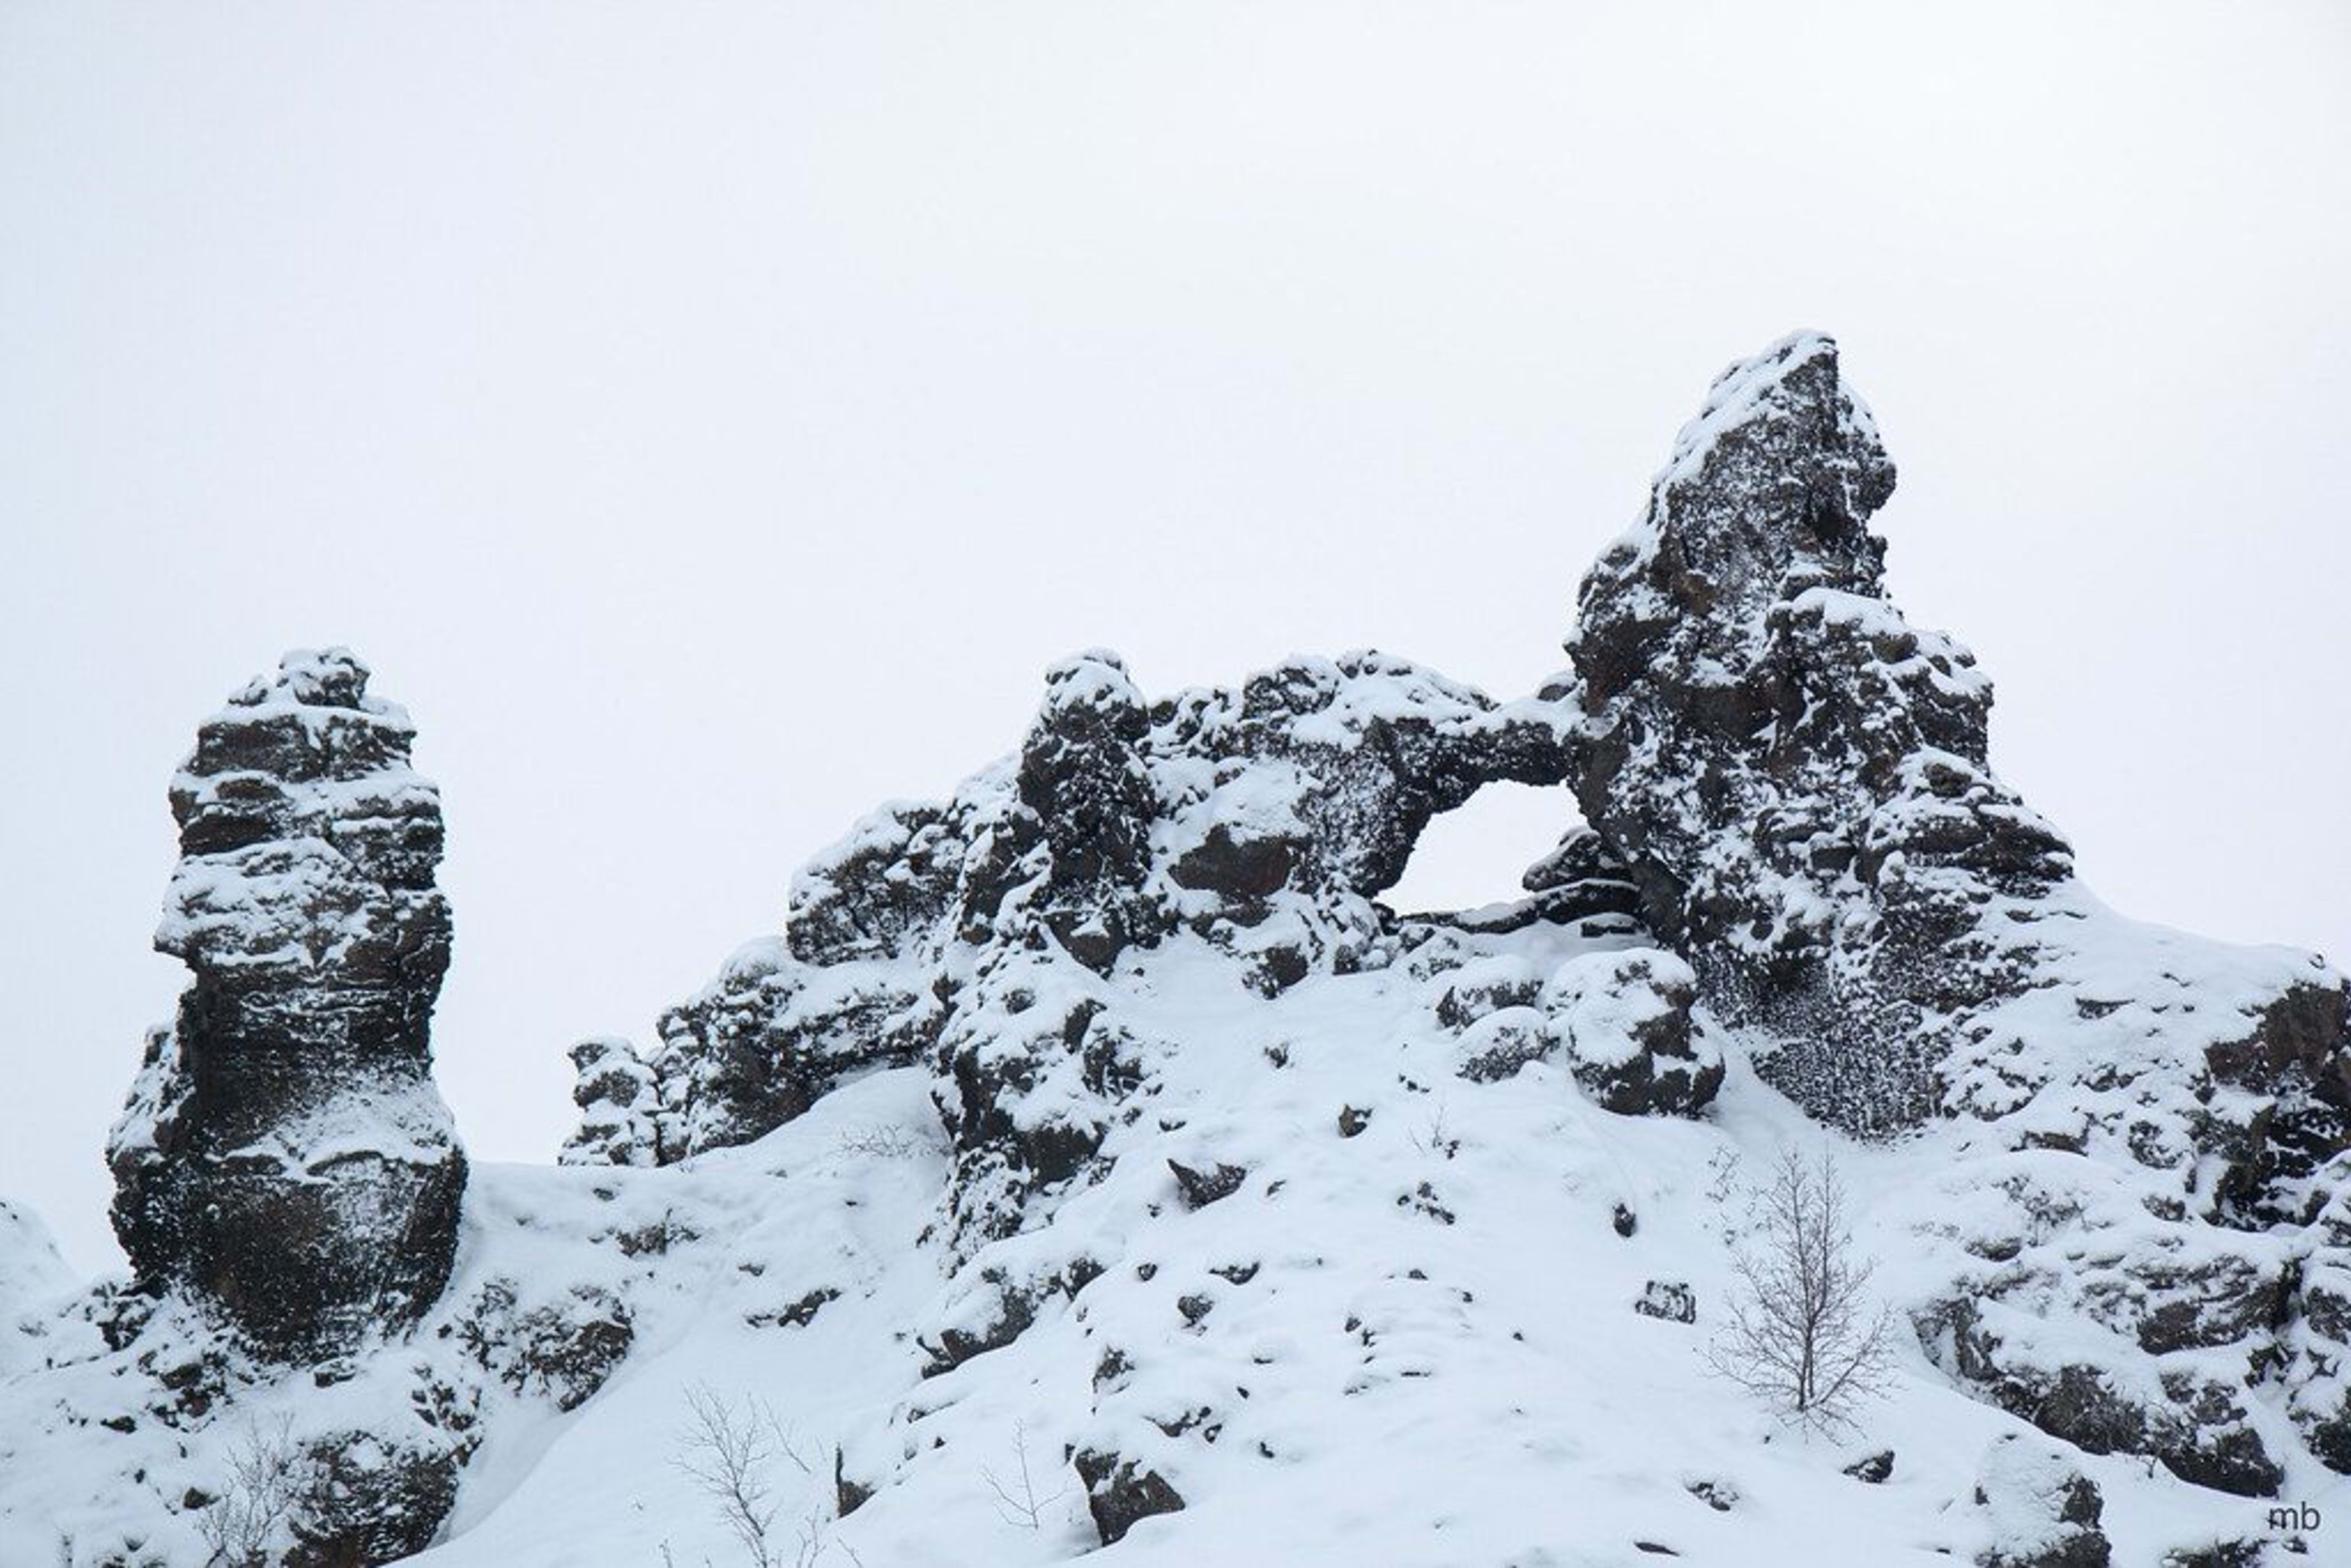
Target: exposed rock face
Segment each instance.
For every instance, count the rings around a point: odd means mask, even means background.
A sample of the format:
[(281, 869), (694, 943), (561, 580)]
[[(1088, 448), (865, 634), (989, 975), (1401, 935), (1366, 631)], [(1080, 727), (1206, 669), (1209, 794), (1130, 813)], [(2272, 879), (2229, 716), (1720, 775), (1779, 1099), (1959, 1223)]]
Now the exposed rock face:
[[(663, 1109), (653, 1145), (661, 1160), (752, 1141), (796, 1116), (845, 1077), (912, 1061), (935, 1043), (940, 1021), (935, 998), (909, 988), (907, 973), (880, 961), (857, 961), (821, 968), (801, 964), (772, 939), (738, 949), (715, 982), (661, 1019), (662, 1051), (652, 1064)], [(608, 1067), (598, 1069), (616, 1092), (624, 1087)]]
[[(1583, 1091), (1605, 1110), (1628, 1115), (1696, 1115), (1713, 1101), (1724, 1080), (1725, 1062), (1696, 1006), (1696, 984), (1690, 967), (1670, 952), (1645, 946), (1588, 952), (1571, 958), (1541, 981), (1521, 965), (1486, 962), (1447, 972), (1434, 1009), (1437, 1024), (1460, 1034), (1458, 1072), (1473, 1082), (1493, 1082), (1513, 1076), (1532, 1061), (1562, 1059)], [(1571, 915), (1570, 924), (1589, 935), (1590, 923)]]
[(117, 1185), (114, 1226), (140, 1279), (151, 1290), (183, 1291), (225, 1313), (258, 1351), (286, 1360), (345, 1352), (373, 1332), (411, 1325), (436, 1299), (450, 1272), (466, 1166), (430, 1072), (429, 1021), (450, 951), (449, 907), (433, 883), (444, 836), (437, 791), (408, 768), (413, 729), (401, 709), (367, 694), (368, 669), (346, 651), (288, 653), (275, 675), (253, 681), (205, 726), (171, 790), (183, 852), (155, 941), (194, 972), (173, 1028), (157, 1030), (109, 1150)]
[(1143, 701), (1116, 655), (1097, 651), (1066, 662), (1048, 673), (1045, 704), (1023, 747), (1017, 779), (1020, 806), (1034, 817), (1048, 854), (1039, 913), (1064, 950), (1098, 972), (1106, 971), (1127, 946), (1154, 939), (1165, 925), (1143, 888), (1150, 869), (1149, 830), (1157, 811), (1155, 790), (1141, 750), (1150, 722)]
[(601, 1036), (579, 1042), (568, 1052), (575, 1071), (574, 1101), (580, 1113), (580, 1125), (559, 1152), (560, 1164), (648, 1166), (662, 1163), (659, 1082), (652, 1070), (636, 1057), (625, 1040)]
[[(583, 1124), (566, 1158), (655, 1164), (758, 1138), (855, 1073), (940, 1054), (955, 1089), (940, 1103), (959, 1151), (1026, 1193), (1066, 1180), (1082, 1166), (1117, 1099), (1136, 1082), (1136, 1047), (1061, 958), (1107, 977), (1126, 955), (1188, 928), (1237, 959), (1257, 989), (1274, 994), (1317, 970), (1356, 965), (1391, 926), (1374, 899), (1398, 879), (1426, 822), (1490, 782), (1559, 783), (1566, 767), (1557, 707), (1535, 700), (1504, 706), (1405, 661), (1369, 653), (1291, 662), (1234, 688), (1192, 690), (1147, 707), (1117, 656), (1093, 650), (1052, 667), (1041, 707), (1017, 757), (972, 777), (945, 803), (894, 803), (872, 815), (795, 877), (785, 936), (742, 948), (708, 988), (663, 1019), (660, 1048), (646, 1061), (624, 1061), (601, 1042), (576, 1051)], [(1630, 886), (1596, 842), (1573, 848), (1525, 920), (1623, 916)], [(1011, 1188), (977, 1198), (965, 1181), (964, 1217), (1021, 1201)]]
[(1073, 1463), (1085, 1485), (1087, 1502), (1103, 1545), (1116, 1544), (1143, 1519), (1182, 1511), (1185, 1499), (1159, 1474), (1115, 1453), (1086, 1449), (1076, 1454)]
[(1700, 967), (1708, 998), (1727, 1018), (1771, 1026), (1789, 1041), (1763, 1071), (1812, 1111), (1855, 1133), (1914, 1126), (1935, 1109), (1949, 1015), (2015, 988), (2029, 927), (2002, 919), (2071, 875), (2065, 843), (1991, 776), (1985, 758), (1991, 688), (1963, 647), (1907, 625), (1884, 595), (1883, 543), (1866, 529), (1896, 478), (1867, 412), (1842, 385), (1833, 342), (1801, 334), (1725, 372), (1656, 482), (1646, 517), (1604, 556), (1583, 583), (1572, 652), (1583, 717), (1574, 737), (1574, 783), (1586, 817), (1628, 865), (1651, 927)]
[[(2233, 951), (2120, 921), (2074, 883), (2064, 841), (1994, 778), (1986, 763), (1991, 688), (1963, 647), (1908, 625), (1886, 598), (1883, 544), (1867, 528), (1895, 480), (1869, 413), (1843, 384), (1833, 342), (1802, 333), (1728, 371), (1656, 478), (1644, 520), (1604, 555), (1583, 585), (1572, 674), (1550, 694), (1576, 706), (1571, 772), (1597, 844), (1572, 838), (1528, 883), (1614, 892), (1617, 865), (1655, 938), (1689, 960), (1703, 1013), (1748, 1033), (1760, 1073), (1816, 1117), (1859, 1135), (1893, 1135), (1955, 1116), (1954, 1148), (1987, 1157), (1950, 1207), (1951, 1290), (1916, 1313), (1928, 1353), (1962, 1385), (2089, 1451), (2147, 1453), (2198, 1485), (2265, 1496), (2284, 1473), (2249, 1415), (2242, 1385), (2283, 1374), (2292, 1409), (2322, 1456), (2342, 1448), (2351, 1323), (2335, 1312), (2341, 1240), (2313, 1223), (2339, 1187), (2351, 1125), (2345, 981), (2315, 959), (2278, 950)], [(1578, 1068), (1596, 1096), (1630, 1092)]]

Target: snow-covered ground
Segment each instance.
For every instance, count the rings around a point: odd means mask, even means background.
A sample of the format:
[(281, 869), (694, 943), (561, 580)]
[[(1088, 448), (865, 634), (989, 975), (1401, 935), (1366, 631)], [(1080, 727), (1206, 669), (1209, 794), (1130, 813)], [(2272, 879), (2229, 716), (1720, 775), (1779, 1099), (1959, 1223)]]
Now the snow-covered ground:
[[(1783, 1147), (1834, 1145), (1854, 1194), (1858, 1247), (1883, 1261), (1876, 1285), (1898, 1312), (1945, 1282), (1921, 1231), (1968, 1223), (1970, 1199), (2015, 1166), (2074, 1156), (1967, 1153), (1959, 1128), (1891, 1146), (1855, 1145), (1823, 1132), (1753, 1076), (1732, 1039), (1728, 1082), (1708, 1120), (1614, 1116), (1593, 1106), (1555, 1061), (1491, 1083), (1459, 1077), (1466, 1038), (1436, 1019), (1460, 960), (1550, 972), (1583, 946), (1553, 926), (1501, 935), (1445, 934), (1388, 970), (1311, 978), (1271, 1001), (1240, 986), (1229, 960), (1186, 938), (1143, 958), (1125, 989), (1130, 1019), (1183, 1048), (1154, 1062), (1145, 1115), (1112, 1134), (1110, 1177), (1061, 1198), (1038, 1229), (995, 1245), (951, 1281), (931, 1228), (949, 1168), (923, 1068), (865, 1076), (758, 1143), (659, 1170), (489, 1166), (475, 1173), (452, 1303), (495, 1278), (612, 1291), (634, 1308), (635, 1345), (607, 1385), (570, 1413), (521, 1393), (486, 1418), (444, 1542), (417, 1561), (439, 1568), (744, 1561), (720, 1514), (687, 1474), (690, 1392), (772, 1408), (808, 1469), (772, 1458), (778, 1535), (790, 1561), (811, 1528), (819, 1562), (904, 1564), (1044, 1563), (1094, 1551), (1134, 1563), (1619, 1564), (1669, 1550), (1689, 1563), (1886, 1565), (1970, 1559), (1991, 1543), (1994, 1509), (1974, 1501), (1980, 1471), (2004, 1436), (2051, 1448), (2025, 1425), (1959, 1393), (1905, 1334), (1891, 1390), (1841, 1439), (1792, 1430), (1707, 1370), (1750, 1186)], [(0, 1394), (0, 1563), (49, 1563), (57, 1531), (98, 1543), (126, 1516), (125, 1490), (187, 1485), (167, 1427), (123, 1437), (53, 1423), (54, 1377)], [(2176, 1480), (2138, 1458), (2071, 1456), (2100, 1488), (2117, 1563), (2155, 1563), (2172, 1547), (2267, 1534), (2268, 1500), (2230, 1499)], [(941, 1328), (987, 1319), (982, 1270), (1049, 1271), (1081, 1255), (1103, 1270), (1071, 1298), (1049, 1294), (1018, 1340), (925, 1378)], [(1067, 1450), (1105, 1441), (1158, 1470), (1187, 1504), (1101, 1549)], [(1183, 1204), (1167, 1161), (1245, 1167), (1239, 1189), (1196, 1210)], [(2284, 1497), (2330, 1514), (2351, 1504), (2351, 1482), (2293, 1458)], [(123, 1369), (56, 1328), (30, 1343), (55, 1358), (88, 1354), (78, 1399)], [(1633, 1311), (1650, 1281), (1688, 1284), (1698, 1306), (1689, 1325)], [(856, 1512), (836, 1519), (835, 1450), (847, 1475), (878, 1489)], [(1891, 1479), (1866, 1485), (1843, 1469), (1879, 1448), (1896, 1454)], [(397, 1379), (370, 1375), (350, 1398), (392, 1398)], [(628, 1255), (611, 1238), (660, 1233), (663, 1249)], [(236, 1418), (267, 1430), (268, 1399), (246, 1401)], [(830, 1290), (804, 1325), (776, 1315)]]
[[(635, 1200), (669, 1186), (701, 1225), (699, 1279), (603, 1393), (507, 1453), (484, 1452), (434, 1568), (527, 1563), (735, 1561), (737, 1549), (708, 1501), (679, 1469), (691, 1386), (773, 1406), (815, 1473), (776, 1465), (785, 1526), (833, 1511), (830, 1453), (887, 1482), (857, 1513), (822, 1527), (834, 1561), (902, 1564), (1056, 1562), (1097, 1547), (1064, 1448), (1208, 1412), (1191, 1431), (1154, 1443), (1149, 1458), (1187, 1500), (1183, 1513), (1143, 1521), (1105, 1560), (1173, 1563), (1608, 1564), (1637, 1561), (1646, 1542), (1698, 1563), (1884, 1565), (1970, 1559), (1991, 1542), (1991, 1511), (1973, 1502), (1980, 1470), (1999, 1438), (2032, 1428), (1959, 1393), (1905, 1337), (1893, 1388), (1842, 1441), (1794, 1431), (1708, 1373), (1701, 1349), (1718, 1325), (1747, 1189), (1782, 1147), (1833, 1145), (1852, 1182), (1859, 1248), (1880, 1258), (1884, 1298), (1900, 1308), (1942, 1282), (1917, 1256), (1921, 1228), (1965, 1221), (1969, 1193), (2046, 1154), (1967, 1159), (1949, 1134), (1879, 1148), (1825, 1134), (1754, 1078), (1737, 1051), (1711, 1122), (1613, 1116), (1590, 1105), (1559, 1063), (1539, 1062), (1496, 1084), (1458, 1078), (1460, 1041), (1433, 1021), (1450, 975), (1417, 981), (1409, 968), (1311, 980), (1270, 1003), (1238, 986), (1227, 961), (1178, 946), (1144, 962), (1134, 1009), (1184, 1050), (1153, 1065), (1162, 1087), (1143, 1121), (1113, 1134), (1116, 1171), (1003, 1251), (1003, 1260), (1090, 1256), (1106, 1271), (1013, 1343), (928, 1380), (913, 1328), (955, 1321), (958, 1292), (923, 1242), (946, 1170), (922, 1070), (891, 1071), (852, 1084), (761, 1143), (662, 1173), (488, 1170), (464, 1268), (478, 1272), (537, 1211), (592, 1204), (594, 1187), (625, 1182)], [(2100, 1486), (2118, 1563), (2155, 1563), (2167, 1549), (2267, 1534), (2268, 1500), (2227, 1499), (2174, 1479), (2135, 1457), (2075, 1458)], [(1240, 1190), (1194, 1212), (1181, 1203), (1167, 1159), (1246, 1166)], [(1567, 955), (1554, 932), (1452, 940), (1544, 967)], [(2351, 1481), (2304, 1463), (2284, 1493), (2329, 1513), (2351, 1506)], [(1651, 1279), (1690, 1284), (1699, 1310), (1687, 1326), (1632, 1310)], [(843, 1292), (803, 1328), (749, 1327), (746, 1318), (827, 1285)], [(1039, 1529), (1008, 1518), (990, 1479), (1017, 1490), (1022, 1448), (1040, 1500)], [(1842, 1470), (1877, 1448), (1896, 1452), (1893, 1477), (1867, 1486)], [(1137, 1364), (1098, 1387), (1097, 1366), (1113, 1344)], [(1357, 1137), (1340, 1134), (1344, 1107), (1369, 1114)], [(1630, 1239), (1612, 1222), (1620, 1204), (1637, 1218)]]

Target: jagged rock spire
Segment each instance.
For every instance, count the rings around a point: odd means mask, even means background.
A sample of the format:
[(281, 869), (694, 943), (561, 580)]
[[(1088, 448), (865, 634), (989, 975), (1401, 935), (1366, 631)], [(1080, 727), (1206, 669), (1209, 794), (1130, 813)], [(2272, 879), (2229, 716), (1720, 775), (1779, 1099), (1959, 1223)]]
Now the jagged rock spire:
[(411, 1324), (437, 1297), (450, 1271), (466, 1166), (430, 1071), (430, 1019), (451, 950), (449, 906), (433, 882), (444, 842), (438, 791), (408, 766), (413, 730), (402, 708), (367, 694), (368, 668), (345, 649), (287, 653), (275, 675), (256, 679), (204, 727), (170, 793), (183, 848), (155, 943), (193, 971), (172, 1029), (157, 1029), (110, 1146), (116, 1230), (143, 1286), (183, 1292), (222, 1312), (259, 1351), (287, 1359), (338, 1353), (378, 1329)]
[[(1708, 1001), (1730, 1019), (1761, 1023), (1788, 1040), (1764, 1071), (1815, 1113), (1855, 1132), (1880, 1133), (1913, 1124), (1935, 1108), (1938, 1064), (1949, 1046), (1935, 1020), (2011, 988), (2030, 939), (2031, 902), (2072, 874), (2065, 842), (1991, 775), (1986, 761), (1991, 685), (1955, 641), (1910, 627), (1884, 594), (1883, 544), (1866, 527), (1896, 480), (1868, 411), (1843, 384), (1832, 339), (1800, 332), (1727, 371), (1656, 480), (1646, 517), (1599, 561), (1583, 583), (1570, 651), (1582, 716), (1572, 743), (1574, 779), (1584, 815), (1629, 867), (1649, 923), (1698, 966)], [(2018, 920), (1991, 918), (2001, 901), (2023, 904)]]

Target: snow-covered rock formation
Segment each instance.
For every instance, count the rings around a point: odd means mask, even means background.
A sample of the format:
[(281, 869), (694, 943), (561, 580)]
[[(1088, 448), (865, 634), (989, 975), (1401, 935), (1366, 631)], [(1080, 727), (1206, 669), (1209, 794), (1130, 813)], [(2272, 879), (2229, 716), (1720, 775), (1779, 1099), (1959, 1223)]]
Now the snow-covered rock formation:
[[(980, 1014), (1006, 966), (1079, 964), (1078, 991), (1101, 990), (1127, 957), (1184, 930), (1231, 958), (1252, 988), (1270, 997), (1316, 970), (1345, 972), (1393, 933), (1373, 899), (1397, 881), (1426, 823), (1492, 780), (1556, 784), (1564, 775), (1557, 708), (1533, 700), (1505, 707), (1407, 662), (1374, 653), (1294, 662), (1233, 690), (1191, 691), (1147, 707), (1116, 656), (1093, 651), (1054, 667), (1038, 718), (1017, 758), (974, 776), (946, 803), (893, 803), (868, 818), (795, 879), (784, 938), (756, 941), (734, 955), (712, 986), (663, 1019), (661, 1049), (641, 1064), (591, 1042), (574, 1051), (588, 1132), (572, 1148), (608, 1148), (619, 1163), (654, 1164), (751, 1140), (792, 1118), (848, 1074), (922, 1059)], [(1102, 1077), (1118, 1048), (1066, 1017), (1024, 1021), (1020, 1067), (967, 1060), (956, 1075), (950, 1120), (1011, 1136), (1025, 1169), (1063, 1172), (1100, 1131), (1082, 1129), (1102, 1088), (1076, 1088), (1050, 1111), (1036, 1094), (1045, 1059), (1097, 1058), (1074, 1079)], [(999, 1040), (992, 1021), (977, 1039)]]
[(204, 727), (170, 794), (183, 849), (155, 944), (194, 972), (173, 1027), (157, 1030), (108, 1153), (117, 1183), (115, 1228), (144, 1290), (184, 1294), (220, 1314), (261, 1353), (283, 1360), (350, 1351), (376, 1332), (411, 1325), (437, 1297), (451, 1267), (466, 1166), (430, 1071), (430, 1019), (451, 948), (448, 904), (433, 884), (444, 841), (438, 792), (408, 767), (413, 731), (402, 709), (367, 694), (368, 670), (345, 650), (288, 654), (275, 675), (254, 680)]
[(1760, 1023), (1785, 1040), (1766, 1073), (1816, 1114), (1864, 1134), (1912, 1125), (1934, 1113), (1938, 1072), (1972, 1009), (2021, 989), (2044, 895), (2072, 873), (2066, 844), (1992, 778), (1986, 759), (1991, 689), (1967, 651), (1940, 634), (1912, 630), (1885, 596), (1882, 542), (1867, 527), (1896, 479), (1868, 413), (1842, 385), (1833, 343), (1802, 335), (1727, 371), (1677, 443), (1640, 524), (1608, 550), (1583, 583), (1571, 651), (1576, 678), (1557, 690), (1582, 712), (1574, 735), (1576, 788), (1586, 816), (1629, 866), (1649, 923), (1699, 967), (1709, 999), (1730, 1019)]
[[(807, 1563), (1445, 1563), (2260, 1564), (2313, 1548), (2267, 1501), (2351, 1502), (2351, 1102), (2344, 979), (2306, 953), (2227, 947), (2123, 920), (2078, 884), (2066, 847), (1989, 768), (1990, 686), (1958, 644), (1902, 621), (1870, 528), (1894, 472), (1826, 338), (1800, 334), (1731, 369), (1676, 445), (1642, 522), (1593, 570), (1559, 680), (1505, 704), (1385, 654), (1296, 659), (1238, 685), (1150, 700), (1111, 653), (1057, 664), (1019, 748), (938, 801), (886, 805), (793, 878), (781, 929), (743, 947), (639, 1050), (612, 1036), (575, 1046), (580, 1125), (556, 1167), (475, 1171), (454, 1240), (435, 1218), (412, 1253), (386, 1217), (444, 1217), (422, 1033), (447, 932), (430, 879), (439, 816), (404, 770), (406, 727), (369, 701), (349, 660), (298, 661), (214, 726), (176, 799), (188, 846), (165, 936), (199, 972), (178, 1031), (161, 1040), (116, 1154), (141, 1288), (30, 1295), (0, 1382), (0, 1563), (374, 1564), (420, 1551), (430, 1568), (766, 1560)], [(1793, 1431), (1708, 1370), (1753, 1232), (1747, 1172), (1833, 1145), (1896, 1336), (1886, 1390), (1840, 1437)], [(1428, 821), (1495, 780), (1572, 786), (1583, 811), (1508, 901), (1458, 914), (1400, 914), (1383, 904)], [(247, 1294), (215, 1234), (282, 1281), (318, 1262), (311, 1238), (374, 1237), (381, 1272)], [(252, 1228), (299, 1176), (331, 1198), (343, 1152), (418, 1178), (324, 1205), (335, 1223)], [(208, 1063), (269, 1061), (266, 1096), (206, 1090)], [(331, 768), (298, 775), (259, 741), (318, 736)], [(355, 1105), (331, 1145), (287, 1108)], [(732, 1468), (755, 1501), (731, 1517), (705, 1483)]]
[(1987, 761), (1991, 688), (1963, 647), (1908, 624), (1884, 595), (1882, 543), (1865, 527), (1894, 478), (1868, 413), (1843, 386), (1831, 341), (1802, 334), (1726, 372), (1656, 483), (1647, 514), (1586, 579), (1573, 639), (1575, 781), (1588, 817), (1630, 868), (1646, 919), (1693, 962), (1716, 1015), (1751, 1032), (1759, 1071), (1817, 1118), (1861, 1134), (1887, 1134), (1949, 1116), (1959, 1148), (2019, 1156), (1968, 1167), (2001, 1195), (1980, 1229), (1951, 1226), (1953, 1288), (1919, 1319), (1938, 1361), (1967, 1385), (2088, 1450), (2147, 1453), (2200, 1484), (2266, 1496), (2282, 1474), (2241, 1391), (2282, 1365), (2308, 1441), (2340, 1455), (2346, 1414), (2335, 1372), (2344, 1354), (2333, 1264), (2303, 1285), (2339, 1175), (2319, 1176), (2351, 1143), (2345, 980), (2305, 954), (2236, 952), (2119, 921), (2076, 883), (2064, 841), (1997, 780)]

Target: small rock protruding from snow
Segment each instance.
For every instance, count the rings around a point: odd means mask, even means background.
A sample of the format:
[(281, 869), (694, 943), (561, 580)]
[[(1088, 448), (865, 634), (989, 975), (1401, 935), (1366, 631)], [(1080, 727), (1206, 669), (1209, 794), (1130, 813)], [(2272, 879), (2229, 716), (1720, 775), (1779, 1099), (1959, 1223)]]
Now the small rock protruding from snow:
[(1116, 1453), (1083, 1448), (1074, 1454), (1072, 1461), (1086, 1488), (1086, 1502), (1103, 1546), (1116, 1544), (1142, 1520), (1181, 1511), (1186, 1505), (1184, 1498), (1158, 1473)]
[(1176, 1177), (1186, 1207), (1194, 1209), (1201, 1208), (1230, 1196), (1239, 1188), (1249, 1174), (1245, 1167), (1223, 1163), (1214, 1164), (1202, 1170), (1170, 1158), (1166, 1163)]
[(1997, 1441), (1983, 1463), (1975, 1500), (1984, 1511), (1992, 1542), (1974, 1559), (1979, 1568), (2109, 1568), (2112, 1548), (2102, 1528), (2104, 1507), (2099, 1488), (2066, 1458), (2064, 1451), (2038, 1439), (2010, 1434)]
[(1895, 1451), (1889, 1448), (1874, 1451), (1843, 1468), (1842, 1473), (1870, 1485), (1883, 1484), (1893, 1475), (1896, 1460)]
[(1695, 1291), (1685, 1282), (1651, 1280), (1646, 1282), (1641, 1294), (1634, 1302), (1633, 1310), (1643, 1316), (1686, 1324), (1695, 1322), (1697, 1312)]

